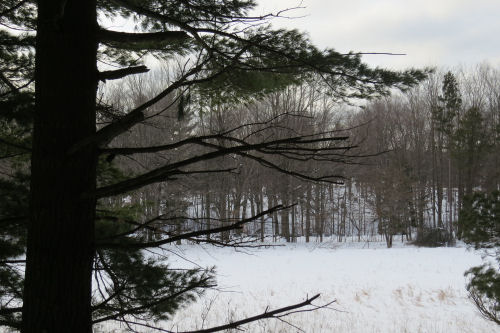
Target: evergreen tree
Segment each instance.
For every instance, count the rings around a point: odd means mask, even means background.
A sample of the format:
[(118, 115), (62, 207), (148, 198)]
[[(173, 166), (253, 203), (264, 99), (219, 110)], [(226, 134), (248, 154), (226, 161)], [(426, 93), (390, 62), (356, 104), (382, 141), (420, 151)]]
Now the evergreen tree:
[[(442, 228), (444, 225), (442, 220), (443, 214), (443, 189), (447, 184), (448, 200), (450, 204), (452, 199), (451, 190), (451, 169), (450, 152), (452, 144), (452, 136), (455, 128), (455, 124), (462, 102), (458, 83), (453, 73), (447, 72), (444, 76), (442, 86), (442, 95), (438, 97), (433, 106), (431, 111), (432, 115), (433, 127), (435, 130), (436, 139), (435, 175), (436, 198), (437, 202), (438, 227)], [(452, 234), (452, 221), (449, 221), (449, 230)], [(448, 175), (444, 174), (446, 169), (448, 169)], [(446, 154), (448, 158), (447, 164), (445, 160)]]
[(484, 264), (470, 269), (465, 274), (470, 277), (467, 287), (470, 296), (479, 310), (487, 319), (491, 320), (500, 325), (500, 216), (500, 192), (496, 191), (491, 193), (476, 193), (467, 198), (466, 202), (460, 216), (459, 223), (461, 227), (464, 241), (471, 245), (477, 250), (481, 250), (485, 252), (487, 260)]
[(439, 99), (441, 103), (440, 107), (436, 111), (435, 117), (438, 122), (438, 129), (443, 132), (448, 136), (452, 134), (454, 125), (453, 122), (458, 117), (462, 103), (461, 93), (460, 92), (458, 82), (455, 76), (452, 72), (447, 72), (443, 79), (442, 95)]
[[(334, 137), (297, 137), (251, 145), (234, 141), (228, 146), (217, 145), (212, 139), (228, 140), (226, 136), (192, 138), (169, 145), (150, 147), (113, 148), (109, 146), (113, 139), (125, 133), (143, 120), (149, 108), (176, 90), (181, 97), (187, 88), (196, 86), (207, 94), (222, 96), (222, 103), (253, 99), (307, 77), (311, 72), (319, 72), (331, 88), (330, 93), (339, 98), (363, 98), (388, 94), (391, 88), (406, 88), (426, 76), (419, 70), (396, 72), (366, 67), (358, 53), (341, 54), (331, 49), (321, 51), (314, 47), (303, 34), (293, 30), (275, 30), (264, 24), (272, 16), (250, 17), (248, 12), (256, 6), (252, 0), (188, 1), (78, 0), (7, 0), (0, 3), (0, 65), (2, 121), (10, 124), (0, 135), (5, 166), (12, 170), (13, 178), (2, 178), (7, 200), (1, 205), (2, 241), (0, 281), (0, 323), (26, 332), (91, 332), (92, 324), (108, 320), (148, 322), (165, 319), (180, 306), (213, 283), (211, 271), (176, 271), (152, 258), (146, 258), (140, 249), (156, 247), (184, 238), (195, 239), (199, 236), (241, 227), (243, 223), (273, 211), (272, 209), (226, 227), (174, 236), (148, 242), (140, 231), (149, 225), (131, 222), (131, 208), (112, 209), (102, 205), (105, 198), (122, 195), (150, 184), (190, 174), (229, 171), (225, 170), (201, 170), (193, 167), (199, 162), (230, 154), (237, 154), (302, 179), (329, 181), (330, 175), (313, 176), (291, 170), (281, 169), (264, 158), (250, 153), (271, 147), (276, 150), (291, 149), (296, 153), (313, 142), (340, 141)], [(181, 55), (186, 61), (181, 74), (165, 84), (165, 90), (131, 110), (113, 110), (95, 98), (99, 84), (148, 71), (142, 60), (150, 54), (163, 62)], [(174, 161), (139, 175), (123, 175), (108, 165), (115, 155), (158, 152), (194, 143), (210, 147), (211, 151)], [(135, 23), (136, 32), (119, 32), (105, 29), (106, 20), (129, 19)], [(9, 156), (27, 153), (31, 160), (17, 163)], [(110, 115), (111, 122), (99, 127), (96, 121)], [(212, 331), (236, 327), (247, 320), (216, 328)], [(272, 317), (276, 312), (270, 311), (251, 320)], [(12, 266), (22, 263), (26, 256), (25, 271)], [(186, 102), (184, 97), (179, 108), (180, 119)], [(295, 306), (309, 305), (313, 298)], [(314, 152), (320, 154), (330, 148)]]
[[(444, 77), (442, 91), (442, 95), (440, 98), (442, 105), (442, 109), (441, 116), (445, 119), (441, 119), (439, 130), (445, 134), (445, 145), (448, 151), (447, 176), (447, 191), (448, 213), (448, 230), (450, 237), (453, 237), (454, 232), (452, 216), (454, 196), (453, 195), (452, 172), (452, 157), (454, 145), (453, 138), (453, 134), (456, 127), (456, 123), (459, 118), (460, 111), (462, 104), (461, 94), (458, 83), (458, 82), (452, 72), (447, 72)], [(461, 205), (462, 191), (462, 180), (459, 174), (459, 191), (458, 189), (459, 197), (459, 205)]]
[(489, 146), (489, 136), (487, 132), (487, 128), (484, 123), (484, 119), (479, 109), (474, 106), (464, 112), (452, 137), (452, 155), (456, 160), (459, 167), (463, 174), (466, 195), (471, 195), (476, 184), (477, 186), (477, 179), (480, 163)]

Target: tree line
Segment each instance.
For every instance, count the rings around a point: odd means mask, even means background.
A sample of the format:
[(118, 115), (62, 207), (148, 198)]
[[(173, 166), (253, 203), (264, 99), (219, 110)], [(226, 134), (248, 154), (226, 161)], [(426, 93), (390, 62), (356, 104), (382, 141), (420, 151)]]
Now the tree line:
[[(292, 147), (283, 148), (273, 145), (260, 150), (258, 154), (269, 155), (270, 166), (235, 154), (204, 163), (206, 169), (231, 169), (228, 173), (194, 175), (173, 186), (168, 182), (156, 184), (118, 198), (119, 203), (141, 204), (145, 212), (144, 221), (160, 216), (169, 216), (167, 223), (160, 219), (151, 225), (147, 235), (153, 238), (159, 233), (202, 229), (254, 215), (278, 203), (291, 208), (245, 226), (243, 230), (217, 236), (226, 241), (235, 236), (251, 236), (262, 240), (283, 240), (291, 243), (299, 239), (321, 241), (326, 237), (337, 240), (368, 240), (384, 239), (390, 247), (395, 236), (399, 235), (406, 240), (436, 244), (451, 243), (462, 234), (457, 222), (466, 195), (476, 190), (492, 191), (499, 188), (500, 75), (498, 69), (485, 64), (471, 68), (449, 71), (437, 70), (417, 87), (368, 102), (364, 105), (348, 107), (329, 93), (328, 88), (314, 75), (303, 83), (289, 86), (258, 99), (235, 105), (216, 96), (203, 96), (202, 92), (192, 92), (183, 117), (174, 129), (165, 127), (160, 120), (142, 125), (132, 141), (118, 139), (111, 144), (117, 147), (133, 144), (152, 145), (154, 140), (185, 140), (193, 136), (215, 137), (219, 146), (229, 147), (238, 142), (252, 143), (294, 136), (320, 138), (299, 152)], [(132, 154), (119, 158), (118, 164), (130, 172), (135, 172), (162, 159), (169, 159), (168, 155), (140, 155)], [(139, 103), (147, 85), (134, 78), (114, 96), (115, 100), (124, 101), (121, 94), (137, 97), (129, 103)], [(176, 119), (180, 103), (172, 96), (164, 103), (171, 106), (164, 114), (165, 119)], [(142, 77), (153, 89), (158, 76)], [(320, 140), (334, 133), (338, 140), (333, 143)], [(311, 179), (298, 176), (294, 172), (309, 171)], [(318, 183), (310, 180), (329, 175), (328, 181)], [(200, 145), (197, 149), (201, 153), (214, 148)], [(310, 158), (316, 151), (322, 149), (322, 155)]]

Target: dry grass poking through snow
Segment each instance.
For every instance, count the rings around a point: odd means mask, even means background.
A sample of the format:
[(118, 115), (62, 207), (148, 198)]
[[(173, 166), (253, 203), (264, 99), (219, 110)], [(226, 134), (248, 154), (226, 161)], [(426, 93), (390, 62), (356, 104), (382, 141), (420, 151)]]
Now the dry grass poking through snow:
[[(384, 249), (381, 245), (362, 248), (363, 244), (340, 247), (336, 246), (320, 248), (314, 245), (298, 244), (283, 247), (240, 252), (228, 249), (194, 246), (183, 246), (176, 249), (182, 252), (182, 256), (205, 266), (216, 265), (219, 275), (219, 290), (209, 291), (203, 299), (178, 313), (171, 322), (164, 324), (164, 328), (174, 331), (182, 331), (209, 327), (260, 313), (267, 307), (276, 308), (303, 300), (306, 296), (321, 293), (321, 302), (337, 300), (332, 309), (296, 314), (287, 318), (290, 324), (302, 328), (304, 332), (381, 333), (456, 333), (485, 333), (500, 332), (498, 327), (482, 318), (468, 299), (465, 284), (464, 271), (481, 261), (480, 256), (463, 248), (423, 248), (407, 247)], [(296, 328), (278, 320), (267, 320), (245, 327), (247, 332), (257, 333), (300, 332)], [(178, 265), (187, 265), (179, 259)]]

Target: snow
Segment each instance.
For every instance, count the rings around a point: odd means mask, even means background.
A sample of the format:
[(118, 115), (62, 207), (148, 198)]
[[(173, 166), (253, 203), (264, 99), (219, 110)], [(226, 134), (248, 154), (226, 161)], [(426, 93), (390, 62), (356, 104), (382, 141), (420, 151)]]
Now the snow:
[(336, 300), (329, 308), (311, 312), (294, 314), (284, 319), (291, 324), (274, 319), (261, 321), (244, 327), (247, 332), (299, 332), (298, 326), (305, 332), (341, 332), (345, 333), (396, 332), (465, 332), (500, 332), (499, 326), (482, 318), (467, 297), (465, 271), (470, 267), (481, 263), (480, 255), (463, 247), (445, 248), (420, 248), (408, 246), (385, 249), (382, 244), (344, 243), (324, 243), (294, 244), (277, 247), (239, 251), (229, 248), (216, 248), (211, 246), (185, 245), (169, 248), (180, 256), (170, 255), (170, 260), (178, 266), (189, 267), (188, 259), (204, 266), (216, 265), (218, 274), (218, 289), (207, 292), (199, 301), (178, 312), (163, 328), (175, 331), (191, 330), (219, 325), (263, 312), (267, 308), (272, 309), (300, 302), (308, 297), (321, 292), (321, 299), (314, 304), (319, 305)]

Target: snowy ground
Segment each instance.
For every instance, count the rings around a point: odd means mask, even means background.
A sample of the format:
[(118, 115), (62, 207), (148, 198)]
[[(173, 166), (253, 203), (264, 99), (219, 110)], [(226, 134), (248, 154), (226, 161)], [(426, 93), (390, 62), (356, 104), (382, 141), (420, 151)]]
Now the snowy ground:
[[(481, 262), (481, 256), (462, 247), (452, 248), (434, 248), (398, 247), (386, 250), (382, 244), (350, 243), (342, 245), (328, 243), (298, 244), (281, 247), (237, 252), (232, 249), (207, 246), (183, 246), (175, 248), (175, 252), (192, 261), (206, 266), (217, 265), (219, 290), (208, 292), (203, 299), (178, 313), (164, 328), (175, 331), (191, 330), (218, 325), (260, 313), (267, 307), (271, 309), (303, 301), (306, 296), (321, 293), (318, 305), (334, 300), (333, 308), (292, 315), (285, 320), (307, 332), (340, 332), (345, 333), (400, 332), (468, 332), (500, 332), (498, 326), (483, 319), (468, 299), (463, 274), (468, 268)], [(300, 332), (297, 328), (273, 318), (245, 327), (247, 332)], [(179, 256), (175, 261), (184, 266)]]

